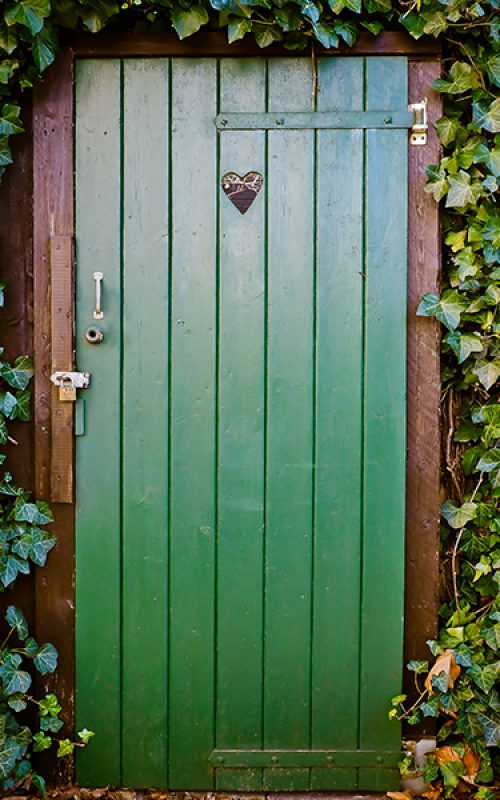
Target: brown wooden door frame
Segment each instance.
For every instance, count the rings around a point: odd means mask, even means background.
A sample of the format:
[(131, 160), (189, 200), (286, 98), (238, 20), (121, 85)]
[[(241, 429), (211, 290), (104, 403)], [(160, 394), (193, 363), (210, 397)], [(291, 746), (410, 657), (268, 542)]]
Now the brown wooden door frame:
[[(74, 723), (74, 502), (73, 479), (74, 449), (72, 403), (60, 403), (49, 379), (54, 367), (69, 369), (73, 364), (73, 295), (68, 244), (74, 235), (73, 178), (74, 60), (78, 57), (233, 56), (292, 55), (277, 45), (262, 51), (253, 42), (240, 41), (228, 47), (224, 33), (205, 33), (181, 43), (175, 35), (86, 35), (64, 49), (35, 90), (33, 116), (34, 154), (34, 355), (36, 368), (35, 385), (35, 493), (38, 498), (52, 500), (58, 542), (45, 569), (36, 571), (36, 630), (39, 641), (52, 641), (60, 652), (60, 666), (55, 676), (46, 677), (45, 686), (59, 695), (69, 725)], [(442, 113), (441, 97), (430, 87), (441, 71), (440, 49), (435, 40), (416, 42), (402, 33), (384, 33), (376, 37), (363, 33), (352, 50), (343, 46), (336, 54), (318, 49), (318, 55), (406, 55), (409, 60), (409, 102), (416, 102), (427, 96), (430, 127), (427, 147), (409, 146), (409, 210), (407, 464), (405, 628), (405, 659), (427, 657), (426, 640), (435, 636), (437, 630), (440, 451), (439, 407), (440, 400), (439, 355), (440, 330), (435, 320), (416, 317), (416, 308), (423, 293), (439, 291), (440, 237), (438, 206), (424, 190), (423, 166), (439, 160), (439, 143), (432, 124)], [(60, 278), (51, 282), (51, 261)], [(58, 779), (72, 780), (72, 774), (67, 772)]]

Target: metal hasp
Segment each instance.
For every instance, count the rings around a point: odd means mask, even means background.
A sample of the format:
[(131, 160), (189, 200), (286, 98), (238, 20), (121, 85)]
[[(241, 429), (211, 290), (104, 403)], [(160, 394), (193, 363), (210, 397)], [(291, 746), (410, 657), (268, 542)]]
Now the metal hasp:
[(425, 145), (427, 142), (428, 122), (427, 109), (427, 98), (424, 98), (421, 102), (410, 104), (409, 109), (414, 115), (414, 122), (411, 129), (410, 142), (413, 145)]
[(50, 376), (51, 381), (59, 390), (59, 400), (62, 402), (72, 402), (76, 401), (76, 390), (88, 388), (90, 381), (90, 374), (85, 372), (57, 371)]

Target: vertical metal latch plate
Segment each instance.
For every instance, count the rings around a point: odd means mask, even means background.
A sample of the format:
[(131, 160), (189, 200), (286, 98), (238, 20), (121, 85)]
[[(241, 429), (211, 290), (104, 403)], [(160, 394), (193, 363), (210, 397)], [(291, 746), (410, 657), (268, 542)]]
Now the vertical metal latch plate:
[(413, 145), (425, 145), (427, 142), (428, 122), (427, 111), (427, 98), (424, 98), (421, 102), (410, 104), (408, 108), (414, 115), (414, 122), (411, 129), (410, 142)]

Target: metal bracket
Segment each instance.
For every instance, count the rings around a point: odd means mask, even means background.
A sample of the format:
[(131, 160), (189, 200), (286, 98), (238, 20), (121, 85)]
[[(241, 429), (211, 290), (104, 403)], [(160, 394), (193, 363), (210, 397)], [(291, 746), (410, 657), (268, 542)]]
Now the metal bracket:
[(427, 144), (428, 121), (427, 112), (427, 98), (424, 98), (421, 102), (410, 104), (408, 108), (414, 115), (414, 122), (411, 128), (410, 142), (412, 145), (419, 146)]
[(57, 387), (60, 387), (64, 384), (69, 384), (72, 388), (79, 389), (84, 389), (88, 388), (90, 381), (90, 373), (85, 372), (55, 371), (50, 377), (51, 382)]

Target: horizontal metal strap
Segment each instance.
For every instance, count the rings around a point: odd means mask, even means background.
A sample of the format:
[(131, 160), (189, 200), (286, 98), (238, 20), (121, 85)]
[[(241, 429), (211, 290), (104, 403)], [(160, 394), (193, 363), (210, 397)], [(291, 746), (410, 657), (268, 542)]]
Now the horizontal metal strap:
[(221, 113), (214, 119), (218, 131), (230, 130), (327, 129), (408, 129), (413, 126), (415, 119), (414, 113), (406, 109), (396, 111), (350, 111), (328, 112), (289, 112), (249, 113)]
[(334, 750), (231, 750), (216, 749), (210, 754), (209, 761), (214, 768), (231, 768), (282, 767), (286, 768), (301, 767), (347, 767), (396, 768), (403, 757), (403, 753), (398, 751)]

